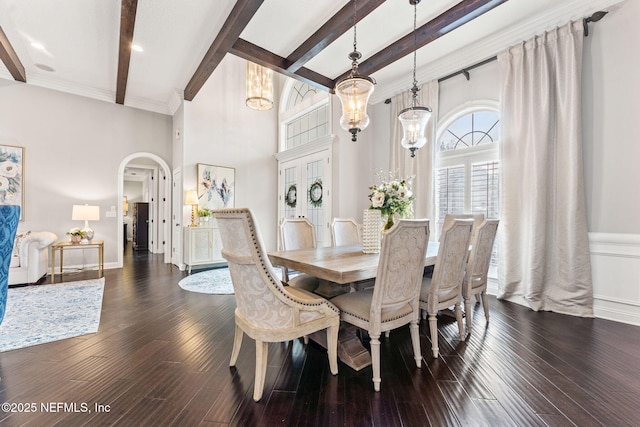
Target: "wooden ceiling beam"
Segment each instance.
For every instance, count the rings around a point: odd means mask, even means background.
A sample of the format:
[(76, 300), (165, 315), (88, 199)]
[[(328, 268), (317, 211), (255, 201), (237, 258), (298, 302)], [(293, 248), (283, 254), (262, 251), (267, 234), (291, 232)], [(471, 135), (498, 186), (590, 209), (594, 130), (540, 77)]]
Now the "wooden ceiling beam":
[[(416, 30), (416, 41), (414, 46), (414, 35), (413, 31), (388, 46), (358, 65), (358, 73), (364, 75), (371, 75), (416, 50), (432, 42), (442, 36), (458, 28), (494, 8), (509, 0), (464, 0), (432, 20), (423, 25)], [(349, 75), (350, 69), (335, 79), (334, 83)]]
[(286, 59), (275, 54), (247, 41), (239, 38), (229, 50), (229, 53), (244, 59), (255, 63), (297, 80), (302, 81), (312, 86), (329, 91), (333, 90), (333, 81), (329, 78), (303, 67), (299, 68), (296, 72), (292, 72), (287, 68), (289, 63)]
[(184, 92), (184, 99), (188, 101), (192, 101), (207, 80), (239, 38), (240, 35), (260, 7), (264, 0), (238, 0), (225, 22), (217, 36), (211, 45), (197, 69), (187, 85)]
[(127, 84), (131, 53), (137, 8), (137, 0), (122, 0), (121, 5), (120, 37), (119, 44), (118, 69), (117, 76), (116, 99), (116, 104), (124, 104)]
[[(287, 58), (289, 64), (287, 68), (288, 72), (295, 72), (316, 55), (334, 41), (354, 26), (354, 8), (351, 3), (356, 0), (351, 0), (328, 21), (324, 24), (311, 36), (290, 54)], [(359, 22), (387, 0), (372, 0), (356, 3), (356, 11), (355, 15), (358, 23)]]
[(3, 62), (8, 70), (16, 81), (27, 82), (25, 69), (13, 47), (1, 27), (0, 28), (0, 58)]

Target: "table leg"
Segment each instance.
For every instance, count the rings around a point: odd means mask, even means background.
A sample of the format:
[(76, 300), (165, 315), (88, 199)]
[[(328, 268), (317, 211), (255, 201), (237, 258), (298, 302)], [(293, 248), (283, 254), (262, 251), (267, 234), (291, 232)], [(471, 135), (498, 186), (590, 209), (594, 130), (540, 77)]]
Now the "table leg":
[[(364, 368), (371, 365), (371, 356), (368, 350), (365, 348), (357, 334), (358, 328), (345, 322), (341, 322), (338, 343), (338, 359), (354, 370), (359, 371)], [(323, 347), (327, 349), (326, 336), (326, 331), (320, 331), (308, 336)]]
[(50, 282), (51, 284), (55, 283), (55, 250), (52, 246), (50, 249), (51, 269), (51, 275)]
[(104, 248), (102, 244), (99, 247), (99, 277), (103, 277), (104, 275)]

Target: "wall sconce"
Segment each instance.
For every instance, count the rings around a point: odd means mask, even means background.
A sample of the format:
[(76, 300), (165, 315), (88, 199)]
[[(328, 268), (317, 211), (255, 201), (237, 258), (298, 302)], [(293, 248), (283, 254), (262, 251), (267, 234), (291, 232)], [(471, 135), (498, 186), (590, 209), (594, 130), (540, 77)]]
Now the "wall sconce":
[(88, 221), (96, 221), (100, 219), (99, 206), (79, 205), (73, 205), (72, 214), (72, 220), (85, 220), (85, 225), (83, 230), (84, 234), (83, 240), (90, 242), (94, 236), (94, 232), (90, 227), (89, 229)]
[(129, 208), (129, 204), (128, 201), (127, 196), (124, 196), (123, 199), (123, 215), (127, 216)]
[(199, 204), (198, 200), (198, 196), (196, 190), (188, 190), (185, 195), (185, 199), (184, 203), (188, 205), (191, 205), (192, 209), (191, 216), (191, 222), (190, 227), (196, 227), (195, 219), (196, 213), (196, 208)]

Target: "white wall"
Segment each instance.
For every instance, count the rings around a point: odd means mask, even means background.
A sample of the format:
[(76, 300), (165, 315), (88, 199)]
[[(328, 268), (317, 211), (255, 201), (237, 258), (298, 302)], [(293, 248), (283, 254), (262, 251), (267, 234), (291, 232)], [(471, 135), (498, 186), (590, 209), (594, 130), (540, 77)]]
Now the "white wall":
[(640, 39), (640, 29), (637, 24), (640, 17), (640, 1), (626, 1), (619, 8), (613, 9), (600, 22), (590, 25), (590, 35), (585, 40), (583, 99), (585, 179), (594, 292), (594, 311), (597, 316), (640, 325), (640, 220), (640, 191), (637, 187), (640, 183), (640, 121), (638, 115), (640, 111), (640, 85), (635, 73), (640, 67), (640, 55), (632, 42)]
[[(208, 80), (193, 101), (184, 103), (184, 156), (182, 176), (184, 189), (196, 189), (196, 164), (201, 163), (235, 168), (235, 207), (248, 207), (253, 210), (267, 248), (271, 250), (276, 248), (277, 212), (277, 162), (274, 157), (278, 146), (277, 141), (277, 107), (267, 111), (258, 111), (248, 108), (245, 104), (245, 83), (246, 61), (232, 55), (227, 55)], [(275, 90), (276, 95), (280, 93), (278, 86)]]
[[(105, 217), (105, 212), (118, 205), (117, 186), (118, 167), (123, 159), (131, 153), (142, 151), (155, 153), (171, 164), (171, 148), (169, 139), (171, 132), (171, 117), (119, 105), (0, 79), (0, 143), (25, 147), (24, 189), (25, 193), (24, 220), (19, 225), (20, 230), (53, 231), (61, 241), (66, 238), (65, 234), (71, 227), (84, 225), (71, 220), (72, 205), (86, 203), (100, 206), (100, 221), (91, 222), (90, 226), (95, 232), (95, 239), (105, 240), (105, 262), (108, 267), (117, 264), (117, 219)], [(65, 265), (94, 264), (97, 256), (87, 250), (86, 257), (76, 260), (72, 250), (65, 256)]]

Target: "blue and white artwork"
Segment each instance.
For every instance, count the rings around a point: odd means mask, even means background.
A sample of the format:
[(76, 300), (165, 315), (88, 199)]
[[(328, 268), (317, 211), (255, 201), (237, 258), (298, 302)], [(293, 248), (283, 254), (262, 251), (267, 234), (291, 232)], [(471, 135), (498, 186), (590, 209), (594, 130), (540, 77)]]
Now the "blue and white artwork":
[(231, 207), (235, 207), (235, 169), (233, 168), (202, 164), (197, 164), (198, 188), (198, 194), (199, 204), (200, 208), (217, 209)]

